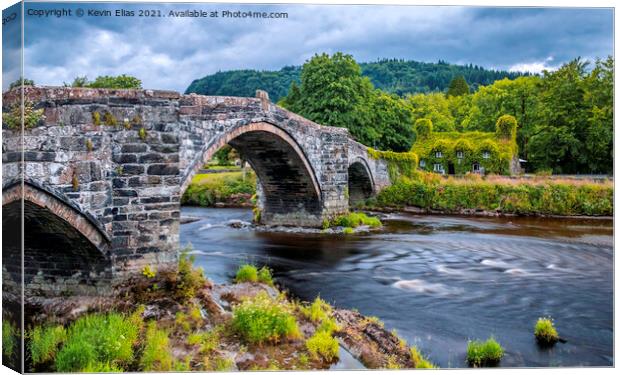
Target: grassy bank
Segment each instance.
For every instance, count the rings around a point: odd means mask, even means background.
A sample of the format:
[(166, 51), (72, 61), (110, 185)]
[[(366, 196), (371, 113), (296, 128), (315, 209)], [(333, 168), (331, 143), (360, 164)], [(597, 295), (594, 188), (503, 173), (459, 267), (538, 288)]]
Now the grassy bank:
[[(58, 311), (47, 310), (46, 319), (26, 326), (26, 367), (33, 372), (113, 372), (302, 370), (329, 369), (338, 359), (340, 351), (339, 339), (356, 346), (360, 361), (369, 368), (412, 368), (433, 366), (414, 347), (410, 347), (394, 333), (388, 332), (379, 321), (349, 310), (337, 309), (318, 297), (312, 303), (293, 300), (275, 287), (271, 272), (267, 267), (241, 265), (232, 283), (216, 285), (204, 277), (201, 269), (193, 267), (193, 259), (183, 252), (177, 266), (159, 269), (150, 265), (118, 287), (117, 297), (65, 300), (54, 305)], [(79, 313), (67, 317), (66, 306), (75, 307), (80, 304)], [(364, 334), (370, 330), (372, 335)]]
[(194, 205), (210, 207), (219, 204), (234, 206), (251, 206), (251, 198), (256, 192), (256, 175), (251, 171), (235, 171), (233, 172), (226, 172), (202, 174), (196, 175), (183, 195), (181, 203), (187, 205)]
[(568, 180), (543, 178), (528, 180), (491, 176), (484, 178), (475, 175), (462, 178), (444, 177), (431, 173), (418, 173), (412, 178), (400, 178), (396, 183), (380, 192), (376, 199), (369, 202), (369, 205), (381, 208), (411, 206), (448, 213), (463, 213), (468, 210), (479, 210), (497, 212), (505, 214), (535, 215), (594, 216), (609, 216), (613, 214), (613, 184), (609, 182), (597, 182), (586, 180)]

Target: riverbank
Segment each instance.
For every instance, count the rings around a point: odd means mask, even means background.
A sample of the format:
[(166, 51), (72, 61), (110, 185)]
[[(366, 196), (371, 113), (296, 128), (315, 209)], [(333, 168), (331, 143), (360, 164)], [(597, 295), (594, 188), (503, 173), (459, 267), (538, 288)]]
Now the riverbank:
[[(430, 365), (415, 348), (411, 348), (393, 332), (387, 331), (378, 319), (364, 316), (354, 311), (334, 308), (318, 297), (312, 302), (293, 300), (275, 286), (269, 270), (244, 266), (233, 283), (216, 284), (205, 278), (201, 270), (192, 266), (192, 259), (183, 253), (177, 269), (158, 269), (149, 267), (117, 287), (115, 297), (40, 299), (32, 310), (35, 320), (27, 332), (26, 368), (36, 372), (70, 371), (91, 372), (120, 371), (224, 371), (247, 370), (297, 370), (330, 369), (337, 365), (343, 350), (357, 359), (361, 368), (412, 368)], [(257, 278), (239, 276), (254, 268)]]
[(256, 193), (256, 174), (251, 170), (246, 170), (238, 169), (234, 170), (229, 168), (224, 170), (218, 169), (209, 170), (211, 173), (204, 173), (195, 175), (181, 199), (182, 204), (206, 207), (253, 207), (254, 202), (252, 198)]
[(469, 176), (465, 178), (442, 177), (431, 173), (418, 173), (412, 178), (400, 178), (397, 182), (381, 191), (376, 197), (367, 201), (362, 207), (368, 209), (383, 210), (387, 209), (398, 210), (417, 208), (417, 213), (450, 214), (488, 216), (510, 215), (556, 217), (606, 217), (613, 216), (613, 183), (608, 181), (598, 182), (583, 180), (564, 180), (543, 178), (523, 180), (491, 176), (484, 178), (477, 176)]

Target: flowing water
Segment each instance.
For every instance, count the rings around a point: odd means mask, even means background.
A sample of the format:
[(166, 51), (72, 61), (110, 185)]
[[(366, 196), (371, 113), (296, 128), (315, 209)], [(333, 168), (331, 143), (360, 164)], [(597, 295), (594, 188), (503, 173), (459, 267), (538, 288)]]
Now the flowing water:
[[(578, 366), (613, 366), (613, 227), (611, 221), (597, 220), (510, 218), (480, 218), (394, 214), (387, 216), (384, 230), (372, 233), (348, 235), (289, 232), (263, 232), (248, 228), (236, 229), (224, 224), (232, 220), (251, 221), (252, 213), (246, 209), (220, 209), (183, 207), (182, 215), (201, 217), (199, 221), (181, 225), (181, 243), (192, 243), (198, 264), (209, 277), (217, 282), (231, 281), (240, 263), (270, 266), (279, 284), (301, 299), (312, 300), (318, 295), (338, 307), (358, 309), (361, 313), (379, 317), (389, 330), (393, 328), (412, 345), (416, 345), (435, 363), (442, 367), (466, 367), (465, 354), (468, 339), (485, 339), (492, 335), (504, 346), (506, 353), (500, 364), (505, 367)], [(532, 332), (536, 319), (542, 316), (552, 316), (561, 337), (567, 340), (551, 349), (542, 349), (537, 346)]]

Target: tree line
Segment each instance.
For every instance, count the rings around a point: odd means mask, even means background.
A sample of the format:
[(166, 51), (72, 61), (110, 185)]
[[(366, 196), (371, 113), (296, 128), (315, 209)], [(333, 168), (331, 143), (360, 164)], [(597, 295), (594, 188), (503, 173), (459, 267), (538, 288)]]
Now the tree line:
[[(402, 96), (412, 93), (442, 91), (446, 90), (452, 79), (456, 76), (462, 75), (470, 84), (473, 90), (482, 85), (488, 85), (499, 79), (506, 78), (515, 78), (525, 74), (519, 73), (485, 69), (476, 65), (456, 65), (440, 60), (436, 63), (429, 63), (396, 59), (382, 59), (375, 62), (360, 63), (361, 74), (369, 78), (375, 87), (387, 92)], [(238, 70), (219, 72), (193, 81), (186, 90), (186, 93), (194, 93), (206, 95), (218, 95), (247, 97), (254, 96), (257, 89), (266, 90), (269, 94), (271, 99), (276, 102), (286, 95), (292, 82), (299, 84), (302, 67), (296, 66), (288, 66), (276, 71)]]
[(326, 54), (316, 55), (303, 65), (300, 76), (300, 83), (293, 82), (288, 93), (278, 104), (321, 124), (348, 128), (352, 136), (360, 142), (377, 149), (396, 151), (409, 151), (415, 139), (414, 124), (419, 119), (430, 119), (435, 132), (458, 132), (475, 131), (494, 132), (497, 119), (504, 115), (513, 115), (517, 120), (517, 141), (520, 157), (526, 160), (529, 171), (551, 170), (555, 173), (613, 173), (613, 58), (599, 59), (592, 63), (578, 58), (553, 71), (544, 71), (540, 76), (536, 75), (500, 79), (473, 92), (463, 75), (453, 77), (445, 92), (419, 93), (402, 97), (376, 88), (350, 55), (336, 53), (331, 56)]

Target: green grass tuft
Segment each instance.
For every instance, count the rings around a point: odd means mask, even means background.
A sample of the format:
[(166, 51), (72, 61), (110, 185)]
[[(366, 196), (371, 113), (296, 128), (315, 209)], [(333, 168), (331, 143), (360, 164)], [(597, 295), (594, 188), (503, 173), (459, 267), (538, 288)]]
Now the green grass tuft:
[(414, 363), (415, 368), (420, 368), (424, 369), (429, 368), (437, 368), (437, 366), (432, 363), (422, 355), (416, 346), (412, 346), (410, 349), (411, 358), (413, 363)]
[(265, 284), (272, 286), (274, 285), (272, 273), (270, 269), (265, 266), (258, 271), (258, 281)]
[(245, 265), (240, 266), (236, 273), (235, 282), (239, 283), (244, 282), (250, 282), (254, 283), (258, 281), (258, 271), (256, 267), (248, 264), (243, 264)]
[(359, 226), (364, 225), (372, 227), (381, 227), (381, 221), (376, 217), (369, 216), (361, 212), (352, 212), (345, 215), (339, 216), (332, 220), (329, 224), (332, 227), (342, 227), (355, 228)]
[(538, 343), (542, 345), (553, 345), (559, 340), (559, 336), (551, 318), (539, 318), (536, 323), (535, 326), (534, 334)]
[(272, 299), (263, 291), (251, 299), (246, 300), (233, 308), (233, 313), (232, 326), (245, 340), (251, 343), (276, 342), (282, 339), (290, 339), (300, 337), (300, 331), (294, 316), (292, 315), (290, 306), (283, 302)]
[(155, 322), (150, 322), (147, 328), (145, 338), (145, 345), (140, 362), (140, 366), (142, 370), (147, 372), (164, 371), (171, 371), (173, 364), (173, 360), (170, 349), (168, 333), (164, 330), (158, 329)]
[(66, 341), (58, 353), (55, 359), (56, 370), (60, 372), (74, 372), (98, 366), (108, 363), (117, 367), (124, 367), (133, 361), (134, 357), (133, 349), (141, 329), (141, 324), (136, 324), (139, 318), (138, 311), (130, 316), (126, 316), (118, 313), (98, 314), (86, 315), (75, 321), (68, 329)]
[(3, 355), (7, 357), (11, 357), (15, 352), (17, 345), (17, 330), (14, 325), (9, 322), (6, 318), (3, 318), (2, 325), (2, 349)]
[(30, 340), (29, 345), (32, 363), (36, 365), (50, 361), (54, 359), (58, 351), (60, 345), (66, 341), (67, 337), (67, 332), (63, 326), (58, 326), (42, 327), (38, 326), (28, 333), (28, 337)]
[(474, 367), (492, 366), (498, 364), (502, 357), (503, 357), (504, 351), (500, 344), (492, 337), (484, 342), (477, 340), (468, 342), (467, 351), (467, 360), (470, 365)]
[(339, 349), (339, 345), (337, 339), (333, 337), (331, 333), (327, 331), (318, 331), (306, 341), (306, 347), (307, 349), (313, 357), (317, 358), (320, 356), (326, 360), (331, 362), (333, 360), (338, 357)]

